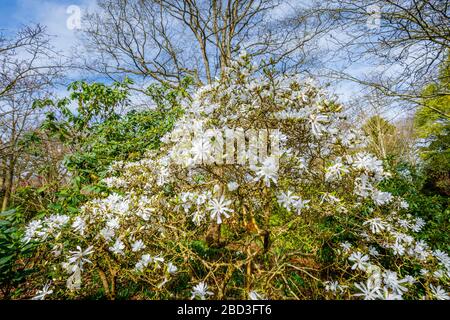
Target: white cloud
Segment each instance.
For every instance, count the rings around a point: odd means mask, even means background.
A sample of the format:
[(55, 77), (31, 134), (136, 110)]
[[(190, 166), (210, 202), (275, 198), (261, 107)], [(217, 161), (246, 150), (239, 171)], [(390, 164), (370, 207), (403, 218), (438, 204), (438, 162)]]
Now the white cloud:
[(71, 30), (67, 26), (67, 21), (70, 16), (67, 12), (67, 8), (71, 5), (77, 5), (81, 10), (81, 12), (95, 8), (95, 0), (60, 1), (54, 0), (21, 0), (18, 1), (16, 11), (13, 16), (13, 19), (17, 21), (17, 24), (38, 23), (47, 26), (47, 33), (53, 37), (53, 44), (57, 50), (68, 56), (77, 45), (76, 29)]

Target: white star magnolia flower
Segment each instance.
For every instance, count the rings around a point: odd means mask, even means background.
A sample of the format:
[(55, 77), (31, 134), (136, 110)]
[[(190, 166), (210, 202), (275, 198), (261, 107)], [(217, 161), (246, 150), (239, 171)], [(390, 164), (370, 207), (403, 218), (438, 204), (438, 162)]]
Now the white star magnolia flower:
[(262, 163), (262, 165), (258, 167), (253, 167), (252, 169), (256, 174), (255, 181), (258, 181), (262, 179), (267, 187), (270, 187), (271, 181), (276, 184), (277, 183), (278, 175), (277, 170), (278, 172), (278, 165), (276, 159), (273, 157), (267, 157)]
[[(428, 245), (422, 240), (418, 240), (420, 241), (416, 241), (415, 246), (409, 249), (408, 252), (411, 255), (422, 261), (424, 261), (428, 258), (431, 253), (429, 250)], [(404, 252), (405, 251), (403, 247), (403, 254)]]
[(352, 270), (358, 269), (364, 271), (366, 270), (369, 260), (369, 258), (368, 256), (363, 254), (360, 252), (355, 252), (351, 254), (348, 259), (354, 263), (352, 266)]
[(403, 300), (402, 295), (394, 292), (390, 292), (387, 288), (383, 288), (383, 291), (378, 293), (377, 296), (378, 299), (383, 300)]
[(430, 284), (430, 288), (433, 295), (437, 300), (450, 300), (449, 294), (439, 285), (435, 287), (433, 284)]
[(77, 232), (82, 236), (84, 236), (84, 234), (86, 223), (83, 218), (79, 217), (76, 217), (72, 225), (72, 229), (73, 228), (75, 232)]
[(403, 200), (402, 200), (399, 205), (400, 207), (400, 208), (404, 209), (408, 209), (409, 207), (409, 206), (408, 202), (407, 202)]
[(252, 300), (264, 300), (264, 297), (255, 291), (251, 291), (250, 293), (249, 291), (249, 299)]
[(233, 210), (227, 207), (231, 204), (231, 200), (225, 200), (224, 196), (222, 195), (220, 199), (212, 199), (209, 201), (209, 205), (208, 209), (211, 213), (211, 219), (216, 219), (218, 225), (222, 223), (222, 216), (223, 216), (227, 218), (231, 217), (227, 214), (233, 212)]
[(157, 268), (160, 268), (161, 267), (160, 264), (164, 263), (165, 259), (159, 255), (156, 256), (152, 258), (154, 263), (155, 263)]
[(416, 279), (412, 276), (410, 275), (406, 275), (404, 278), (405, 282), (411, 285), (414, 285), (412, 284), (416, 283)]
[(69, 259), (68, 261), (69, 265), (73, 265), (77, 267), (81, 270), (84, 263), (92, 263), (89, 259), (85, 258), (90, 255), (94, 252), (93, 247), (94, 246), (90, 246), (83, 251), (80, 246), (76, 246), (77, 250), (73, 251), (69, 251), (72, 255)]
[(377, 159), (371, 155), (363, 152), (364, 153), (359, 153), (355, 155), (354, 160), (352, 164), (356, 169), (381, 173), (383, 170), (382, 161)]
[(115, 235), (115, 230), (108, 227), (104, 227), (100, 232), (100, 233), (104, 238), (106, 241), (110, 241)]
[(364, 222), (363, 225), (367, 225), (368, 224), (372, 233), (376, 234), (379, 233), (387, 228), (387, 224), (380, 218), (372, 218), (374, 219), (370, 219)]
[(46, 296), (52, 294), (53, 292), (53, 290), (50, 290), (50, 286), (51, 282), (47, 282), (49, 283), (45, 284), (42, 290), (38, 290), (37, 294), (30, 300), (44, 300)]
[(110, 219), (106, 222), (106, 226), (111, 229), (114, 230), (118, 229), (120, 226), (119, 220), (116, 216), (115, 218)]
[(284, 192), (277, 196), (278, 203), (288, 210), (290, 210), (291, 207), (294, 203), (296, 201), (300, 198), (299, 197), (294, 195), (293, 194), (291, 191), (287, 191), (286, 193)]
[(343, 164), (341, 162), (337, 162), (337, 163), (331, 166), (326, 169), (325, 178), (326, 181), (331, 181), (340, 180), (344, 174), (348, 173), (349, 171), (347, 167)]
[(359, 177), (355, 179), (354, 186), (355, 184), (354, 192), (355, 194), (364, 198), (368, 198), (373, 190), (373, 187), (369, 181), (369, 177), (365, 174), (364, 174)]
[(233, 181), (231, 183), (230, 181), (227, 185), (229, 191), (232, 192), (236, 190), (237, 188), (238, 190), (239, 184)]
[(450, 262), (450, 258), (447, 253), (444, 252), (440, 250), (436, 250), (433, 252), (433, 256), (435, 256), (441, 263), (446, 264), (448, 265)]
[(191, 152), (193, 156), (193, 160), (195, 164), (207, 163), (212, 159), (211, 155), (212, 149), (212, 147), (208, 139), (202, 138), (193, 139)]
[(430, 272), (426, 269), (422, 269), (421, 268), (420, 273), (422, 276), (427, 276), (429, 273)]
[(167, 270), (169, 274), (175, 274), (177, 272), (178, 268), (171, 262), (169, 262), (167, 266)]
[(417, 217), (415, 223), (411, 228), (413, 232), (420, 232), (423, 227), (424, 227), (426, 223), (425, 222), (422, 218), (418, 217), (418, 219)]
[(409, 281), (406, 279), (399, 280), (396, 272), (390, 271), (391, 270), (386, 270), (383, 274), (383, 280), (386, 286), (386, 288), (389, 288), (393, 290), (393, 292), (401, 296), (404, 293), (408, 291), (408, 289), (400, 284), (405, 283)]
[(205, 216), (202, 212), (198, 211), (195, 211), (192, 216), (192, 220), (196, 226), (199, 226), (203, 220)]
[(391, 246), (394, 254), (399, 256), (403, 256), (405, 252), (405, 247), (397, 241)]
[(28, 243), (35, 238), (36, 234), (37, 234), (38, 230), (42, 228), (42, 221), (36, 220), (32, 220), (27, 226), (25, 230), (25, 234), (22, 240), (24, 243)]
[(146, 247), (142, 240), (139, 240), (135, 241), (132, 245), (132, 250), (133, 252), (137, 252), (145, 248)]
[(148, 266), (148, 264), (152, 262), (153, 260), (153, 259), (150, 254), (145, 254), (143, 255), (142, 255), (140, 260), (136, 263), (135, 268), (136, 271), (141, 271)]
[(445, 274), (444, 270), (437, 270), (433, 272), (433, 277), (436, 279), (440, 279), (444, 277), (445, 275)]
[(344, 290), (346, 286), (342, 286), (336, 281), (327, 281), (323, 284), (325, 284), (325, 290), (331, 292), (335, 293), (339, 291), (340, 292), (342, 293)]
[(354, 284), (356, 288), (360, 290), (360, 293), (357, 293), (352, 296), (355, 296), (360, 297), (364, 297), (364, 300), (375, 300), (380, 296), (381, 292), (379, 291), (382, 289), (373, 282), (369, 278), (366, 283), (356, 283)]
[(350, 252), (352, 246), (349, 242), (345, 241), (345, 242), (340, 243), (340, 245), (344, 253), (346, 253)]
[(392, 194), (388, 192), (384, 192), (374, 189), (372, 195), (372, 199), (376, 205), (382, 206), (391, 202), (393, 198)]
[(309, 117), (309, 122), (311, 126), (311, 130), (314, 136), (316, 137), (320, 137), (325, 130), (325, 127), (322, 122), (326, 122), (328, 121), (328, 117), (324, 115), (318, 114), (311, 114)]
[(298, 215), (300, 215), (302, 210), (302, 209), (306, 209), (309, 208), (308, 202), (309, 204), (310, 200), (302, 200), (300, 197), (299, 199), (294, 201), (292, 205), (295, 210), (296, 210)]
[(125, 247), (122, 241), (118, 238), (115, 242), (113, 246), (109, 247), (109, 250), (115, 254), (125, 255), (124, 254), (123, 250)]
[(369, 254), (374, 257), (376, 257), (380, 255), (380, 254), (376, 248), (372, 246), (370, 246), (369, 249)]
[(340, 199), (336, 197), (329, 193), (325, 193), (321, 198), (321, 200), (320, 204), (323, 204), (325, 202), (332, 203), (330, 204), (339, 203), (341, 201)]
[(203, 282), (200, 282), (200, 283), (193, 287), (191, 299), (198, 297), (202, 300), (205, 300), (206, 296), (211, 296), (215, 295), (212, 293), (214, 292), (208, 291), (208, 285)]
[(307, 160), (304, 158), (300, 158), (299, 161), (299, 163), (297, 167), (298, 168), (300, 172), (304, 172), (307, 168), (308, 167), (307, 164)]

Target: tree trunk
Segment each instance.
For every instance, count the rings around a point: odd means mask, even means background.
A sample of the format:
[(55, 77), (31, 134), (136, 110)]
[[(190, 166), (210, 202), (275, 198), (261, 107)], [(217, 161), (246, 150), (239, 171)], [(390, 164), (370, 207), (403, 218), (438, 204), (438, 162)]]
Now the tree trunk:
[(6, 160), (4, 159), (2, 159), (0, 170), (1, 170), (1, 174), (0, 179), (1, 179), (0, 190), (0, 197), (1, 201), (0, 203), (3, 203), (4, 193), (5, 195), (6, 180), (6, 176), (7, 172), (6, 167)]
[(6, 174), (4, 186), (4, 195), (2, 203), (2, 210), (0, 211), (5, 211), (7, 208), (9, 204), (13, 185), (14, 173), (15, 162), (13, 158), (13, 156), (10, 157), (9, 166), (6, 170)]

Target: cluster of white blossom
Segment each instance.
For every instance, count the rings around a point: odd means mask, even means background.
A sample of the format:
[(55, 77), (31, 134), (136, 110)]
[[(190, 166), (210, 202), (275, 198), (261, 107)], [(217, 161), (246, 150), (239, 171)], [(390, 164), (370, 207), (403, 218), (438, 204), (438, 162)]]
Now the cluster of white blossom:
[(70, 220), (69, 216), (65, 215), (52, 215), (41, 220), (34, 220), (30, 222), (27, 226), (25, 230), (25, 234), (23, 240), (26, 244), (27, 243), (33, 240), (41, 241), (45, 241), (49, 237), (57, 238), (61, 233), (62, 228), (66, 226)]
[[(423, 219), (413, 217), (409, 214), (401, 214), (393, 210), (390, 214), (384, 214), (366, 218), (361, 225), (360, 238), (353, 244), (346, 242), (341, 243), (340, 254), (347, 259), (349, 268), (355, 272), (358, 277), (367, 279), (353, 284), (357, 291), (353, 296), (371, 300), (377, 299), (396, 300), (416, 298), (421, 299), (450, 299), (443, 286), (447, 284), (450, 277), (449, 259), (447, 254), (439, 250), (432, 251), (425, 241), (416, 239), (413, 234), (419, 232), (425, 224)], [(348, 286), (335, 282), (325, 282), (325, 288), (333, 293), (342, 295), (347, 287), (347, 292), (352, 291)], [(417, 287), (420, 283), (425, 285), (425, 295), (420, 295)], [(404, 201), (397, 199), (397, 207), (406, 208)], [(397, 271), (393, 271), (388, 268), (389, 260)], [(379, 205), (376, 200), (372, 200), (375, 205)], [(338, 290), (329, 288), (343, 288)], [(390, 201), (394, 201), (392, 195)], [(375, 210), (371, 210), (374, 215)]]
[(288, 192), (283, 192), (277, 197), (278, 201), (279, 204), (289, 211), (294, 210), (297, 214), (301, 214), (302, 209), (306, 209), (309, 207), (308, 204), (311, 200), (304, 200), (299, 196), (297, 196), (293, 195), (291, 191), (286, 191)]
[[(59, 252), (54, 258), (68, 276), (67, 287), (73, 291), (81, 288), (82, 272), (88, 267), (106, 274), (106, 281), (116, 281), (118, 272), (123, 280), (148, 282), (163, 295), (167, 283), (179, 274), (188, 274), (194, 289), (179, 296), (204, 299), (215, 294), (208, 286), (215, 273), (253, 266), (248, 261), (270, 248), (268, 242), (259, 249), (261, 236), (270, 232), (271, 216), (283, 209), (282, 218), (290, 227), (278, 228), (278, 232), (289, 233), (293, 225), (332, 214), (352, 222), (352, 231), (358, 239), (342, 243), (339, 249), (342, 264), (361, 281), (341, 283), (331, 279), (324, 279), (326, 292), (369, 299), (383, 299), (418, 298), (418, 291), (413, 288), (424, 280), (430, 297), (449, 298), (444, 289), (449, 277), (449, 257), (444, 252), (431, 250), (425, 242), (413, 236), (425, 225), (422, 219), (407, 215), (408, 204), (402, 199), (379, 189), (379, 183), (390, 176), (379, 159), (361, 150), (367, 141), (357, 129), (343, 129), (339, 104), (331, 102), (325, 91), (317, 88), (313, 81), (302, 80), (297, 76), (254, 76), (249, 57), (244, 54), (230, 66), (225, 79), (199, 89), (182, 104), (186, 111), (163, 138), (161, 150), (148, 152), (143, 160), (113, 163), (104, 182), (113, 191), (110, 195), (89, 201), (73, 216), (53, 216), (30, 222), (23, 240), (44, 242), (51, 234), (53, 247)], [(216, 150), (224, 148), (219, 135), (231, 128), (276, 130), (280, 143), (278, 151), (269, 145), (266, 150), (267, 156), (254, 163), (245, 163), (254, 155), (244, 152), (244, 158), (230, 164), (214, 156)], [(191, 249), (196, 241), (227, 236), (227, 250), (236, 252), (220, 259), (220, 269), (206, 256)], [(252, 299), (271, 298), (264, 288), (256, 287), (262, 277), (248, 272), (245, 279), (253, 290), (242, 295)], [(193, 269), (194, 263), (208, 270), (201, 280)], [(399, 267), (394, 269), (395, 264), (384, 267), (384, 261), (398, 261)], [(423, 272), (405, 272), (419, 265)], [(274, 274), (266, 273), (265, 283), (269, 283)], [(229, 276), (227, 271), (219, 277)], [(228, 263), (231, 269), (223, 268)]]

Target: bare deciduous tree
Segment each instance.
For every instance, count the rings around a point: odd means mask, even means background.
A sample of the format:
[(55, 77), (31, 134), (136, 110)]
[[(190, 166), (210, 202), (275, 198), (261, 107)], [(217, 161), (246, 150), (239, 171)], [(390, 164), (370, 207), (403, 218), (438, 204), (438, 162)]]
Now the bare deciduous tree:
[(4, 35), (0, 35), (0, 151), (2, 203), (2, 211), (7, 208), (14, 185), (14, 179), (22, 173), (16, 171), (21, 160), (21, 151), (23, 147), (20, 143), (24, 133), (36, 127), (39, 123), (39, 111), (32, 107), (33, 99), (44, 96), (48, 93), (47, 89), (54, 85), (56, 79), (60, 76), (61, 66), (54, 58), (56, 54), (49, 42), (49, 38), (44, 29), (41, 25), (24, 26), (17, 34), (10, 38)]
[[(344, 57), (351, 65), (358, 63), (373, 67), (370, 77), (355, 75), (344, 69), (332, 71), (332, 76), (353, 81), (380, 91), (383, 95), (396, 97), (411, 105), (419, 105), (423, 97), (422, 88), (431, 82), (437, 81), (438, 71), (438, 66), (450, 52), (450, 2), (446, 0), (329, 0), (318, 5), (324, 13), (334, 19), (336, 27), (336, 32), (332, 38), (336, 47), (337, 56)], [(432, 93), (436, 95), (449, 95), (448, 90)]]
[[(255, 58), (271, 59), (275, 62), (279, 62), (282, 68), (294, 68), (306, 62), (306, 47), (329, 27), (328, 22), (309, 9), (280, 8), (284, 2), (275, 0), (214, 0), (210, 1), (150, 0), (115, 1), (109, 0), (102, 0), (98, 2), (101, 11), (87, 14), (85, 18), (86, 24), (83, 35), (87, 48), (99, 56), (89, 64), (90, 69), (106, 74), (112, 78), (126, 74), (177, 84), (184, 75), (190, 75), (199, 82), (210, 83), (225, 72), (231, 61), (241, 50), (246, 50)], [(272, 17), (276, 9), (283, 11), (282, 18)]]

